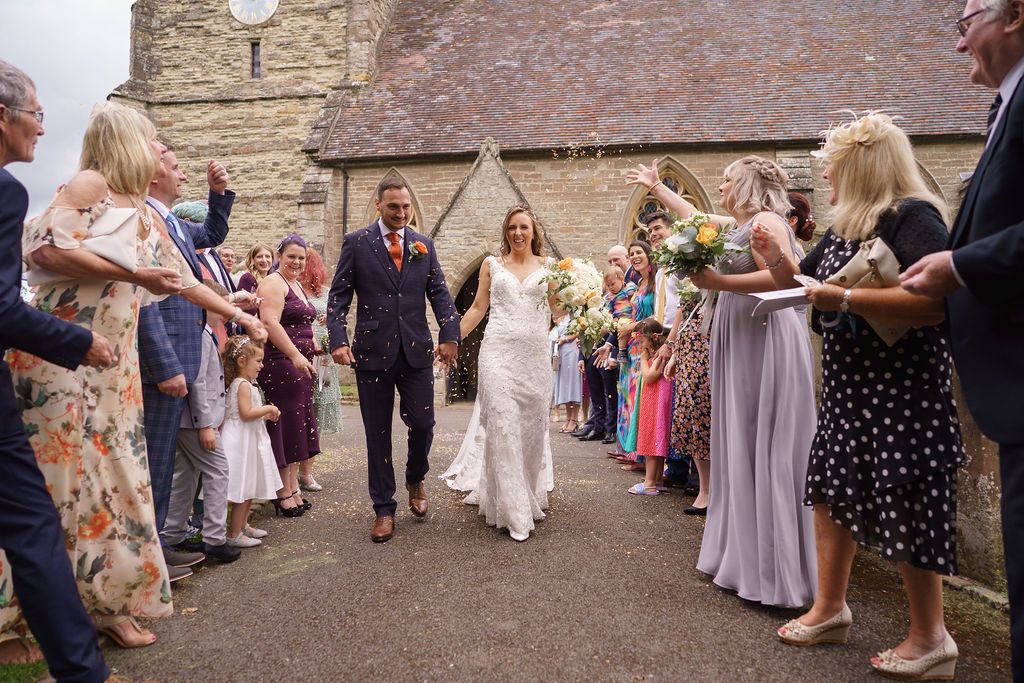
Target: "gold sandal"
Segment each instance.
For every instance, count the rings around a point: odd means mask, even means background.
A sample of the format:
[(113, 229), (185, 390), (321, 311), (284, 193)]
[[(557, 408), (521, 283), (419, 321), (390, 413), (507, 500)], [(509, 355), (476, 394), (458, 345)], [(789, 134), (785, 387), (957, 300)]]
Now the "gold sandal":
[[(157, 639), (156, 635), (141, 627), (133, 618), (129, 616), (113, 624), (111, 624), (98, 628), (99, 632), (105, 635), (121, 647), (128, 649), (145, 647), (153, 644)], [(124, 633), (118, 627), (125, 623), (129, 623), (134, 632), (144, 640), (130, 640), (126, 638)], [(144, 639), (148, 636), (148, 641)]]

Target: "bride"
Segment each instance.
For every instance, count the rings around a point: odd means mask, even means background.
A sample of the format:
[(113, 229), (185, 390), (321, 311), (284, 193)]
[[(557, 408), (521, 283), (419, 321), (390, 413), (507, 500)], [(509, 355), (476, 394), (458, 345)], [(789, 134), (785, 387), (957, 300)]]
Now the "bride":
[(501, 256), (489, 256), (481, 265), (478, 290), (474, 302), (461, 320), (461, 334), (464, 339), (491, 310), (479, 354), (478, 393), (474, 413), (458, 456), (443, 476), (452, 488), (472, 491), (465, 503), (478, 504), (489, 525), (507, 529), (512, 539), (524, 542), (535, 527), (534, 522), (544, 518), (548, 492), (554, 488), (547, 417), (552, 394), (552, 377), (548, 334), (551, 303), (547, 296), (548, 286), (541, 280), (548, 261), (542, 255), (542, 240), (533, 211), (525, 206), (516, 206), (508, 211), (502, 225)]

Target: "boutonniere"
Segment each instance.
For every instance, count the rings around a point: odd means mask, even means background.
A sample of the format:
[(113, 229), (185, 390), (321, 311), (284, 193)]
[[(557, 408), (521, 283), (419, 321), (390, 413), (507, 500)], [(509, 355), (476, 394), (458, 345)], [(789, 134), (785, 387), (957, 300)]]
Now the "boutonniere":
[(409, 257), (410, 261), (415, 261), (422, 258), (428, 254), (428, 247), (422, 242), (416, 241), (410, 243), (408, 248), (409, 250)]

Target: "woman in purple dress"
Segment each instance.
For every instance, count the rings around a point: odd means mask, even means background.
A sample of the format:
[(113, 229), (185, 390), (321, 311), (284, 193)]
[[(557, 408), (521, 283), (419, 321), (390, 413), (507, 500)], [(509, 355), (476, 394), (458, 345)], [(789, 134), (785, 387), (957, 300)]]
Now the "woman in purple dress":
[(316, 317), (316, 309), (307, 299), (299, 281), (304, 271), (307, 245), (301, 237), (293, 234), (286, 237), (278, 247), (279, 269), (262, 280), (258, 289), (260, 317), (267, 329), (269, 337), (263, 368), (257, 378), (267, 400), (281, 411), (281, 417), (276, 423), (268, 422), (267, 426), (282, 482), (275, 505), (276, 512), (289, 517), (301, 516), (311, 505), (300, 496), (298, 477), (299, 463), (320, 452), (318, 430), (313, 400), (313, 392), (315, 372), (313, 366), (314, 346), (312, 324)]

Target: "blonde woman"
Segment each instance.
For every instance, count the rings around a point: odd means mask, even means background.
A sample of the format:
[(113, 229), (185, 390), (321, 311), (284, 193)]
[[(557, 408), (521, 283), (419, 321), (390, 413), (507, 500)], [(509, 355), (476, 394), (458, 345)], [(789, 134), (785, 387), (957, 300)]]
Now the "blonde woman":
[(248, 251), (244, 263), (244, 270), (240, 276), (238, 282), (239, 289), (255, 293), (259, 284), (269, 273), (273, 265), (274, 257), (270, 247), (261, 243), (257, 243)]
[[(148, 187), (159, 171), (163, 148), (151, 123), (136, 111), (109, 102), (95, 109), (84, 137), (79, 173), (62, 189), (44, 213), (26, 225), (22, 246), (31, 273), (39, 268), (59, 277), (39, 286), (33, 303), (37, 308), (110, 338), (117, 361), (111, 368), (68, 370), (21, 351), (11, 352), (9, 360), (27, 434), (60, 516), (80, 595), (100, 630), (124, 648), (151, 645), (157, 638), (132, 618), (170, 616), (172, 609), (168, 575), (157, 536), (142, 417), (142, 389), (136, 341), (139, 307), (150, 301), (150, 294), (178, 293), (198, 305), (239, 322), (259, 338), (266, 337), (261, 324), (196, 282), (157, 214), (143, 203)], [(138, 209), (137, 271), (131, 272), (81, 246), (93, 223), (113, 207)], [(0, 630), (16, 627), (22, 615), (11, 599), (8, 563), (4, 559), (0, 580), (4, 609), (0, 611)]]
[[(876, 289), (849, 289), (826, 283), (809, 290), (815, 330), (824, 337), (822, 400), (806, 483), (805, 504), (813, 505), (820, 575), (818, 594), (810, 611), (778, 629), (783, 642), (800, 645), (845, 641), (854, 618), (844, 600), (857, 543), (876, 548), (901, 571), (910, 607), (910, 631), (905, 641), (871, 659), (873, 666), (882, 674), (910, 681), (953, 677), (958, 651), (944, 625), (941, 575), (956, 574), (956, 469), (964, 457), (952, 385), (952, 364), (946, 331), (938, 325), (943, 316), (943, 302), (909, 294), (898, 286)], [(776, 286), (798, 286), (791, 276), (802, 273), (823, 282), (848, 263), (865, 240), (878, 237), (894, 252), (902, 270), (928, 254), (945, 249), (948, 213), (945, 203), (925, 186), (906, 134), (885, 114), (873, 113), (829, 131), (820, 154), (827, 165), (824, 177), (831, 183), (832, 228), (800, 263), (778, 248), (779, 241), (769, 232), (756, 228), (751, 246), (771, 265)], [(862, 316), (891, 319), (895, 325), (917, 325), (889, 347)]]
[[(711, 481), (707, 520), (697, 568), (711, 575), (717, 585), (736, 591), (740, 597), (768, 605), (800, 607), (813, 601), (817, 576), (810, 510), (801, 504), (807, 461), (814, 430), (813, 368), (808, 333), (803, 315), (792, 308), (752, 318), (753, 300), (736, 293), (768, 290), (760, 273), (768, 266), (760, 255), (743, 253), (724, 259), (717, 270), (707, 269), (691, 278), (699, 287), (721, 291), (713, 317), (710, 345), (711, 408)], [(731, 240), (746, 247), (753, 225), (760, 224), (777, 237), (782, 250), (791, 258), (800, 250), (785, 217), (790, 207), (786, 192), (787, 176), (773, 161), (749, 155), (726, 167), (719, 202), (728, 214), (711, 216), (716, 224), (731, 231)], [(642, 165), (628, 174), (630, 183), (645, 185), (670, 211), (687, 218), (697, 209), (659, 181), (656, 162), (650, 169)]]

